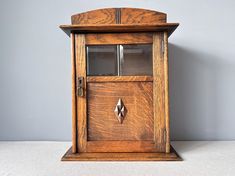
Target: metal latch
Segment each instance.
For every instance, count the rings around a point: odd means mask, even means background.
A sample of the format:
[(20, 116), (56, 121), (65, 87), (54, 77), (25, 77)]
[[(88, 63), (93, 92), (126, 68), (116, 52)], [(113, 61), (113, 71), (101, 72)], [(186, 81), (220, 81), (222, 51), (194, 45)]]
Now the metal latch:
[(84, 78), (82, 77), (78, 77), (77, 80), (77, 96), (84, 96)]

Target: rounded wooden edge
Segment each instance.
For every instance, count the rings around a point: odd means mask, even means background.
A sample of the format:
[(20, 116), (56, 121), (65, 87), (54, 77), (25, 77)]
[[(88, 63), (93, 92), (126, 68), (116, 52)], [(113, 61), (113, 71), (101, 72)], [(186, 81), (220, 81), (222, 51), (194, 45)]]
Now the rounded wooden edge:
[(79, 153), (73, 154), (71, 148), (67, 151), (61, 159), (61, 161), (184, 161), (174, 149), (171, 145), (171, 149), (170, 153)]
[(168, 37), (172, 34), (179, 25), (179, 23), (160, 23), (156, 24), (154, 23), (152, 24), (144, 24), (146, 25), (140, 24), (114, 24), (106, 25), (108, 24), (98, 25), (62, 25), (58, 26), (69, 36), (70, 36), (70, 33), (110, 33), (108, 32), (116, 33), (114, 32), (123, 33), (129, 33), (148, 32), (158, 32), (167, 31), (168, 33)]
[(78, 13), (71, 16), (71, 23), (74, 24), (126, 24), (147, 23), (154, 23), (152, 22), (161, 23), (166, 23), (166, 20), (167, 16), (165, 13), (156, 11), (154, 10), (138, 8), (128, 8), (124, 7), (122, 8), (107, 8), (91, 10), (86, 12)]

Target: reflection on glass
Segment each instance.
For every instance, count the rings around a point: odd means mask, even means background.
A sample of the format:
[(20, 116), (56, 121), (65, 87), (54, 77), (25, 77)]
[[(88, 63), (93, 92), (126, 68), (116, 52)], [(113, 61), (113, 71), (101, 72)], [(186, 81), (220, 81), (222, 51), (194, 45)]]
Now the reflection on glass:
[(120, 45), (120, 75), (152, 75), (152, 46), (151, 44), (148, 44), (144, 45)]
[(87, 46), (87, 76), (123, 76), (128, 75), (130, 76), (152, 75), (152, 44), (142, 44), (140, 45), (105, 45), (91, 46)]
[(106, 46), (98, 45), (100, 46), (87, 46), (87, 75), (94, 76), (113, 76), (117, 75), (117, 47), (116, 45), (112, 45)]

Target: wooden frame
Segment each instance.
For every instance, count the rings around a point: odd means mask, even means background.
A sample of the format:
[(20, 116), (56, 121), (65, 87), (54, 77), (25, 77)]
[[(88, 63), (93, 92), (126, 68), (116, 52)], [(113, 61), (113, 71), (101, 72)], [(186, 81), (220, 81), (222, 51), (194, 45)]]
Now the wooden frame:
[[(97, 10), (72, 16), (72, 25), (65, 25), (59, 26), (68, 33), (71, 33), (72, 71), (72, 147), (62, 158), (63, 161), (70, 160), (128, 160), (132, 161), (139, 160), (153, 161), (166, 160), (182, 160), (170, 145), (169, 111), (168, 78), (168, 38), (178, 25), (178, 23), (166, 23), (166, 14), (159, 12), (139, 9), (124, 8), (120, 9), (105, 9)], [(117, 84), (121, 83), (142, 82), (151, 83), (153, 86), (153, 116), (154, 120), (153, 127), (154, 133), (153, 140), (127, 141), (129, 140), (111, 141), (88, 140), (88, 121), (87, 117), (89, 109), (87, 103), (87, 84), (97, 83), (102, 84), (107, 82)], [(153, 76), (87, 76), (86, 71), (86, 46), (95, 45), (111, 45), (113, 44), (117, 45), (130, 44), (152, 44), (153, 60)], [(83, 88), (84, 96), (77, 96), (78, 91), (76, 86), (79, 76), (83, 78), (85, 83)], [(98, 15), (98, 19), (92, 19), (88, 16), (94, 14)], [(154, 24), (151, 20), (155, 22)]]
[[(153, 141), (87, 141), (86, 152), (108, 152), (106, 151), (113, 152), (145, 152), (143, 151), (151, 152), (155, 152), (159, 150), (157, 147), (154, 147)], [(86, 45), (93, 45), (114, 44), (141, 44), (152, 43), (152, 34), (141, 33), (135, 34), (137, 33), (127, 34), (129, 33), (125, 33), (121, 34), (86, 34), (85, 37), (86, 41), (85, 42)], [(89, 78), (86, 82), (92, 82), (88, 80), (91, 80), (96, 83), (103, 82), (122, 82), (143, 81), (147, 80), (147, 81), (151, 80), (151, 77), (143, 76), (122, 76), (116, 77), (118, 76), (109, 77), (111, 76), (105, 77), (101, 76), (99, 77), (89, 76)]]
[(131, 81), (151, 81), (149, 82), (153, 81), (153, 77), (151, 76), (118, 76), (120, 77), (114, 76), (87, 76), (87, 82), (104, 82), (108, 81), (112, 82), (116, 82)]
[[(77, 144), (78, 152), (85, 152), (86, 150), (87, 134), (86, 125), (87, 127), (86, 111), (86, 91), (85, 91), (84, 90), (85, 96), (81, 97), (77, 96), (77, 135), (78, 133)], [(80, 76), (84, 77), (85, 80), (86, 78), (86, 67), (85, 48), (85, 36), (82, 34), (76, 34), (75, 37), (75, 43), (76, 49), (75, 47), (76, 59), (76, 73), (77, 77)], [(86, 85), (86, 84), (83, 85), (85, 86), (84, 89), (86, 90)]]
[[(90, 11), (84, 13), (76, 14), (71, 17), (72, 25), (61, 25), (60, 28), (65, 31), (68, 35), (72, 32), (86, 33), (103, 32), (124, 32), (122, 31), (129, 32), (147, 32), (166, 31), (168, 32), (168, 36), (170, 36), (178, 26), (178, 23), (166, 23), (166, 14), (164, 13), (150, 10), (133, 8), (108, 8), (106, 9), (101, 9)], [(96, 18), (92, 17), (96, 16)]]
[(75, 36), (72, 32), (71, 34), (71, 67), (71, 73), (72, 91), (72, 153), (77, 153), (77, 118), (76, 97), (76, 69), (75, 52)]
[(178, 26), (180, 24), (176, 23), (169, 23), (165, 24), (145, 24), (145, 26), (138, 24), (133, 25), (131, 24), (125, 24), (119, 25), (115, 24), (109, 25), (61, 25), (60, 27), (65, 33), (69, 35), (72, 32), (84, 33), (88, 33), (107, 32), (105, 33), (114, 32), (123, 32), (124, 29), (126, 33), (127, 32), (153, 32), (166, 31), (168, 32), (168, 36), (170, 36)]
[(113, 33), (103, 33), (101, 34), (97, 33), (93, 33), (91, 34), (87, 34), (85, 35), (86, 45), (101, 45), (120, 44), (148, 44), (153, 42), (153, 40), (152, 33)]
[(164, 50), (164, 94), (165, 104), (164, 102), (165, 108), (165, 115), (166, 133), (166, 141), (165, 139), (166, 147), (166, 153), (170, 153), (170, 125), (169, 108), (169, 88), (168, 71), (168, 36), (167, 32), (164, 32)]
[(142, 152), (135, 153), (137, 152), (131, 153), (78, 153), (74, 154), (71, 152), (71, 148), (68, 150), (62, 158), (61, 160), (64, 161), (182, 161), (181, 157), (178, 154), (174, 149), (172, 146), (169, 153), (160, 153), (156, 152), (152, 153), (140, 153)]
[(164, 56), (162, 50), (162, 45), (163, 37), (162, 33), (154, 33), (153, 38), (153, 79), (154, 77), (153, 85), (154, 87), (153, 96), (154, 102), (153, 100), (154, 106), (153, 104), (154, 112), (154, 132), (155, 136), (154, 137), (154, 141), (156, 142), (156, 146), (161, 146), (161, 152), (165, 152), (166, 151), (165, 142), (165, 138), (166, 132), (165, 125), (164, 98), (165, 94), (164, 93), (164, 80), (165, 82), (164, 75), (164, 69), (163, 65), (164, 61)]

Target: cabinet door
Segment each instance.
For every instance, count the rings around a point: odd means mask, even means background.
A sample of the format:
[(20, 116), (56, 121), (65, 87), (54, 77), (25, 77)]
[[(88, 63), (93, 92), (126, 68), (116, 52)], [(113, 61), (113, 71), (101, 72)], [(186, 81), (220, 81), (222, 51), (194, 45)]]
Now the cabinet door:
[(75, 44), (76, 70), (77, 82), (80, 86), (79, 80), (83, 82), (80, 94), (78, 92), (77, 101), (77, 144), (78, 152), (166, 152), (166, 136), (165, 101), (164, 62), (162, 48), (163, 33), (136, 33), (128, 34), (124, 33), (122, 34), (89, 34), (85, 35), (75, 34)]

